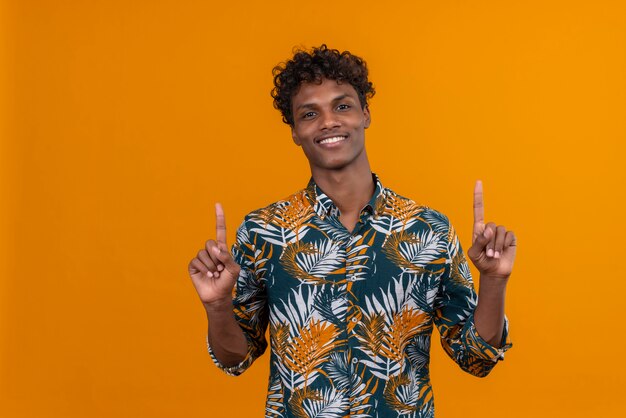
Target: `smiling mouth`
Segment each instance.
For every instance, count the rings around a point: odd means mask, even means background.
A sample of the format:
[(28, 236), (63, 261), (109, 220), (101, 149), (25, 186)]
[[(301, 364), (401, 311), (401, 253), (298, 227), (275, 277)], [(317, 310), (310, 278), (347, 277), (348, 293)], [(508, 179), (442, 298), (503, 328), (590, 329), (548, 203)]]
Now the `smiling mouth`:
[(346, 135), (338, 135), (331, 137), (322, 139), (322, 140), (317, 141), (318, 144), (330, 144), (339, 142), (344, 140), (348, 138), (347, 137)]

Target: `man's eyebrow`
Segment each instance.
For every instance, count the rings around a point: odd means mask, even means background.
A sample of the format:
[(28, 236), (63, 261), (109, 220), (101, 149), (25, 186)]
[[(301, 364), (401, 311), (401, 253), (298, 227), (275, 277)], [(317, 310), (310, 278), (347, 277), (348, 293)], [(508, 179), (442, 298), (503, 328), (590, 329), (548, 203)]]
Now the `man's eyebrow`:
[(347, 98), (354, 99), (353, 97), (346, 93), (341, 95), (340, 95), (334, 98), (333, 101), (334, 102), (343, 100)]
[[(347, 98), (354, 99), (348, 94), (342, 94), (332, 99), (332, 102), (335, 102), (340, 101)], [(296, 110), (298, 110), (304, 108), (313, 108), (317, 106), (315, 103), (305, 103), (297, 106)]]
[(314, 103), (303, 103), (305, 104), (301, 104), (296, 107), (296, 110), (298, 110), (302, 108), (312, 108), (316, 107), (316, 104)]

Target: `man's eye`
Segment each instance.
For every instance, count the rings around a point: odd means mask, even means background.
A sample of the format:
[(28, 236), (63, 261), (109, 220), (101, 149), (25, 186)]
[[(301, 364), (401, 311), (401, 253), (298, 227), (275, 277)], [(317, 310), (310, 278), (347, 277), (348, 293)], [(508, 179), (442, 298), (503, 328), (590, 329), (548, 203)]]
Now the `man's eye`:
[(313, 117), (315, 114), (315, 112), (308, 112), (304, 114), (303, 114), (302, 118), (306, 119), (309, 118)]
[(336, 107), (340, 110), (346, 110), (350, 108), (350, 106), (346, 104), (341, 104)]

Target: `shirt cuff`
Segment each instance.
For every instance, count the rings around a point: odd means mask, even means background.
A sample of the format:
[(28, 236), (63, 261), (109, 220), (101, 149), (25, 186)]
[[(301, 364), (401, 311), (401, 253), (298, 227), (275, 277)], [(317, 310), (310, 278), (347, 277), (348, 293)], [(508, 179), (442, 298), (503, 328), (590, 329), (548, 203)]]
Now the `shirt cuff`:
[(208, 336), (207, 334), (206, 339), (207, 348), (210, 356), (215, 365), (221, 370), (227, 374), (231, 376), (237, 376), (243, 373), (247, 369), (248, 369), (254, 360), (254, 358), (251, 351), (249, 349), (245, 357), (239, 364), (232, 366), (226, 366), (219, 361), (215, 355), (209, 343)]
[(467, 322), (466, 326), (468, 327), (467, 332), (464, 333), (465, 337), (465, 346), (477, 357), (496, 362), (504, 359), (504, 353), (513, 346), (509, 338), (508, 327), (508, 320), (505, 315), (504, 321), (503, 334), (500, 346), (499, 348), (491, 345), (480, 336), (476, 328), (474, 320), (474, 315), (472, 315)]

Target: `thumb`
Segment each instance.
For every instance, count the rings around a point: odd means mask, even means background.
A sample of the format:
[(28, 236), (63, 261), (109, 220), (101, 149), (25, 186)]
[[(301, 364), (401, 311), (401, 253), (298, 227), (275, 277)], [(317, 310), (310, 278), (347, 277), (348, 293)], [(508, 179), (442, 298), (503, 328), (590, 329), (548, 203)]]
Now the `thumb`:
[(493, 232), (490, 228), (485, 228), (484, 232), (476, 236), (476, 237), (472, 245), (467, 252), (468, 256), (473, 260), (477, 260), (489, 242), (492, 236)]
[(240, 267), (234, 260), (228, 249), (224, 243), (218, 243), (214, 249), (215, 255), (219, 261), (223, 264), (226, 270), (233, 274), (238, 275), (239, 273)]

